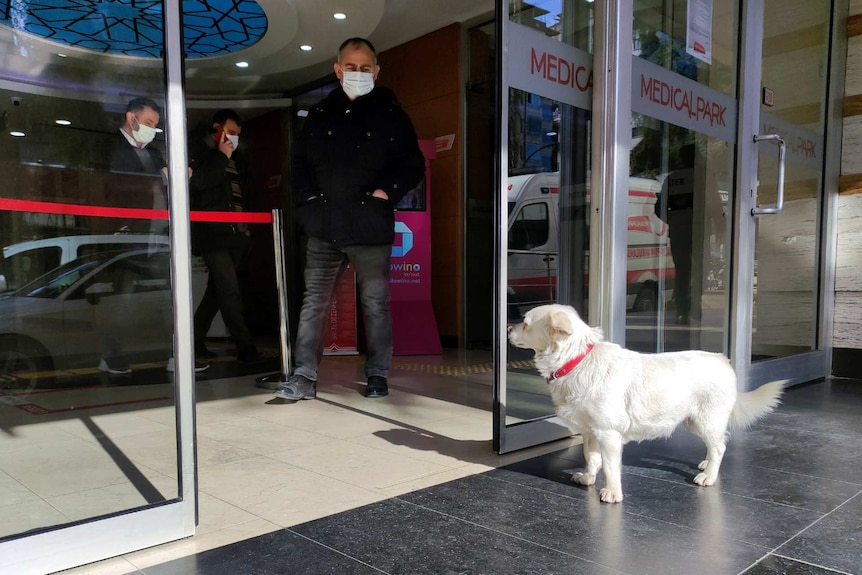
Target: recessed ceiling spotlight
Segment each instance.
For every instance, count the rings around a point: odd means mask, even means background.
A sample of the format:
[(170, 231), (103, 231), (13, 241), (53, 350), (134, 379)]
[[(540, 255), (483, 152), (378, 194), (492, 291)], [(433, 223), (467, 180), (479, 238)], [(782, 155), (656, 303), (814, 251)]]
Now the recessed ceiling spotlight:
[(62, 53), (57, 53), (57, 56), (62, 58), (66, 58), (67, 56), (66, 54)]
[(337, 12), (333, 14), (333, 18), (337, 20), (344, 20), (348, 17), (345, 13), (341, 12)]
[(9, 131), (10, 135), (14, 137), (24, 137), (26, 134), (24, 132), (20, 131)]
[(235, 65), (240, 68), (247, 68), (249, 67), (249, 63), (244, 61), (239, 61), (241, 62), (236, 62)]
[(71, 121), (64, 119), (59, 119), (55, 120), (55, 123), (62, 126), (66, 126), (71, 125)]
[(313, 48), (312, 46), (307, 44), (300, 45), (300, 50), (308, 52), (313, 50)]

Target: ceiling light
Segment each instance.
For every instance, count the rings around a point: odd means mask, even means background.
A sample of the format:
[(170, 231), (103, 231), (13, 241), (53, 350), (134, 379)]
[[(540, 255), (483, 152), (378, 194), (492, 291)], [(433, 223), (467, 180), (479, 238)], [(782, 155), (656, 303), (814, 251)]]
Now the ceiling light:
[(312, 46), (307, 44), (300, 45), (300, 50), (305, 51), (307, 52), (312, 50), (313, 48)]
[(62, 53), (57, 53), (57, 56), (62, 58), (66, 58), (67, 56), (66, 54)]
[(9, 131), (10, 135), (14, 137), (24, 137), (26, 134), (24, 132), (20, 131)]
[(62, 126), (66, 126), (71, 125), (71, 121), (64, 119), (59, 119), (55, 120), (55, 123)]
[(307, 117), (309, 113), (309, 111), (304, 109), (301, 109), (297, 111), (297, 116), (300, 117)]
[(241, 62), (236, 62), (235, 65), (240, 68), (247, 68), (249, 67), (249, 63), (244, 61), (239, 61)]
[(337, 20), (344, 20), (348, 17), (345, 13), (339, 12), (337, 12), (333, 14), (333, 18)]

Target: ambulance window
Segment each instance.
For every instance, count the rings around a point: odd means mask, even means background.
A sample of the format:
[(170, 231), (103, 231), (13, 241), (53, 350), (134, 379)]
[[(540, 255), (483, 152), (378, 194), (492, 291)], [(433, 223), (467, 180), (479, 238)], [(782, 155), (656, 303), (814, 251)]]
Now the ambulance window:
[(548, 203), (541, 202), (524, 205), (515, 218), (509, 232), (508, 247), (514, 250), (527, 250), (547, 244), (549, 233)]

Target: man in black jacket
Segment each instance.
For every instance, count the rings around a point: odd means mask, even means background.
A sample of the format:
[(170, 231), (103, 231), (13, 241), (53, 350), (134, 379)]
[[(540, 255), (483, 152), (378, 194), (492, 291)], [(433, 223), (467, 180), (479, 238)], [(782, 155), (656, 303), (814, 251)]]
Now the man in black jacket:
[(394, 240), (394, 207), (424, 176), (425, 163), (413, 126), (391, 91), (375, 84), (379, 71), (376, 52), (370, 42), (361, 38), (350, 38), (341, 45), (334, 71), (341, 84), (309, 112), (294, 154), (294, 182), (293, 195), (299, 220), (308, 238), (304, 298), (300, 314), (293, 375), (274, 394), (284, 399), (313, 399), (316, 395), (317, 368), (322, 356), (325, 324), (337, 281), (349, 262), (355, 267), (364, 315), (367, 338), (365, 372), (368, 382), (364, 392), (367, 397), (382, 397), (388, 394), (387, 379), (392, 357), (392, 331), (389, 307), (389, 282), (391, 247)]
[[(258, 363), (266, 359), (257, 349), (243, 317), (240, 288), (237, 276), (237, 267), (247, 247), (249, 233), (244, 224), (224, 222), (192, 222), (192, 251), (203, 258), (208, 270), (207, 288), (194, 314), (195, 351), (198, 357), (211, 357), (215, 355), (206, 348), (205, 339), (214, 318), (219, 310), (236, 347), (238, 360), (247, 363)], [(234, 110), (226, 109), (214, 113), (210, 130), (200, 137), (193, 138), (189, 146), (189, 157), (192, 174), (189, 181), (191, 211), (243, 211), (242, 182), (245, 172), (242, 154), (237, 152), (242, 125), (242, 118)]]
[[(111, 152), (111, 172), (132, 176), (140, 182), (130, 188), (122, 186), (119, 193), (138, 193), (143, 190), (150, 193), (153, 209), (167, 209), (167, 188), (168, 176), (167, 165), (160, 151), (149, 144), (154, 140), (162, 111), (156, 102), (147, 97), (136, 97), (129, 101), (114, 145)], [(104, 353), (98, 367), (100, 371), (112, 374), (129, 374), (131, 370), (121, 348), (124, 337), (123, 330), (134, 329), (127, 319), (117, 315), (129, 310), (135, 304), (132, 298), (125, 307), (120, 307), (118, 312), (106, 321), (102, 330)], [(168, 233), (167, 223), (163, 220), (151, 220), (150, 233), (159, 235)], [(195, 361), (195, 372), (202, 372), (209, 368), (208, 364)], [(172, 355), (167, 362), (167, 371), (173, 371), (174, 359)], [(162, 247), (162, 242), (152, 242), (152, 246)], [(171, 328), (166, 324), (166, 331)]]

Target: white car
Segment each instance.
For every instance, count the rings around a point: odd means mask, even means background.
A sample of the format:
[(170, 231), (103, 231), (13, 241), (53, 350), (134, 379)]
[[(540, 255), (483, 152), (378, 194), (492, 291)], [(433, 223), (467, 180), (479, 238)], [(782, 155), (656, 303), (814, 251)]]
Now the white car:
[(172, 344), (172, 305), (170, 271), (170, 251), (163, 247), (95, 253), (79, 258), (57, 268), (16, 290), (0, 296), (0, 377), (8, 386), (25, 387), (32, 372), (97, 366), (108, 342), (106, 338), (117, 338), (124, 354), (132, 361), (156, 361), (170, 356)]
[(161, 235), (129, 234), (89, 234), (87, 235), (72, 235), (38, 239), (17, 243), (3, 248), (3, 257), (0, 261), (0, 293), (17, 289), (26, 283), (61, 265), (88, 254), (116, 249), (127, 249), (169, 246), (169, 236)]

